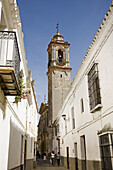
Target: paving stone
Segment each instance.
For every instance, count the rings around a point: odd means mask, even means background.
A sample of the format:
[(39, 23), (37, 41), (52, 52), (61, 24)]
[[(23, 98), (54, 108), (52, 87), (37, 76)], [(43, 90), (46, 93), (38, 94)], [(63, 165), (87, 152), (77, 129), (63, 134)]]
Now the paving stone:
[(38, 159), (37, 162), (37, 167), (34, 169), (32, 170), (65, 170), (65, 168), (60, 166), (58, 167), (56, 163), (55, 164), (54, 166), (50, 164), (50, 161), (48, 160), (45, 161), (41, 159)]

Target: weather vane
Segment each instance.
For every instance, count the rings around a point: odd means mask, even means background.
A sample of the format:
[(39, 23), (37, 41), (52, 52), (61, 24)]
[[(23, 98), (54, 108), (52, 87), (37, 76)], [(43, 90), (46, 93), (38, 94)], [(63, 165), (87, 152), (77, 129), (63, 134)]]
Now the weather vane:
[(58, 32), (59, 30), (59, 23), (58, 22), (56, 27)]

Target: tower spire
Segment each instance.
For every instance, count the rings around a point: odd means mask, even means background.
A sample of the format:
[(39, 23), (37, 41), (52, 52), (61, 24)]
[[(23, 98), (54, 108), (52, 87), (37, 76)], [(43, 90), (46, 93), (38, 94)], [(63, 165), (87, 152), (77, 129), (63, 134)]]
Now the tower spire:
[(44, 95), (44, 102), (46, 102), (46, 95)]
[(57, 32), (59, 32), (59, 23), (57, 23), (56, 30), (57, 28)]

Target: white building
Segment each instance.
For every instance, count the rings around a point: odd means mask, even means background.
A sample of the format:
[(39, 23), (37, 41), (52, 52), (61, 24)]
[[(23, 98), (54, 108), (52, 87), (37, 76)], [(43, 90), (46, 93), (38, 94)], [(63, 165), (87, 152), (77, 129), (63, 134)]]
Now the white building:
[(71, 88), (65, 100), (61, 109), (56, 117), (57, 123), (58, 128), (59, 126), (59, 132), (56, 137), (58, 140), (58, 145), (60, 139), (60, 146), (54, 145), (54, 149), (60, 147), (59, 149), (62, 157), (64, 160), (64, 165), (67, 169), (74, 170), (102, 170), (113, 170), (113, 5), (111, 5), (109, 9), (90, 46), (82, 62), (80, 67), (75, 75), (75, 76), (71, 85)]
[[(34, 90), (33, 86), (33, 82), (31, 78), (31, 73), (28, 68), (25, 51), (24, 46), (23, 36), (19, 12), (16, 2), (16, 0), (0, 0), (0, 170), (10, 170), (8, 169), (23, 170), (24, 168), (27, 170), (31, 170), (33, 166), (33, 161), (35, 161), (34, 152), (34, 146), (36, 146), (37, 136), (37, 115), (38, 109)], [(21, 86), (20, 84), (21, 81)]]

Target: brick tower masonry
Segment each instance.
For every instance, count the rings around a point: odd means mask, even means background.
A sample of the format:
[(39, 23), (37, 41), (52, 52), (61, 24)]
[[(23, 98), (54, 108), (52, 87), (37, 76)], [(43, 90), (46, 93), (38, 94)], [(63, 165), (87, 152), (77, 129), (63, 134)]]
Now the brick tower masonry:
[(64, 42), (64, 39), (62, 35), (60, 34), (58, 29), (57, 28), (57, 33), (53, 36), (50, 43), (49, 43), (47, 51), (48, 51), (48, 70), (47, 74), (48, 78), (48, 103), (49, 107), (48, 120), (48, 124), (49, 126), (53, 126), (57, 118), (57, 115), (62, 106), (64, 100), (69, 91), (71, 83), (70, 74), (72, 69), (70, 68), (69, 53), (69, 46), (70, 46), (69, 42)]

